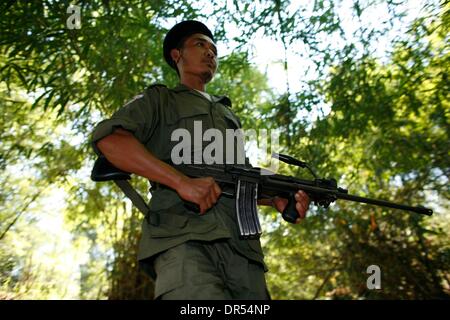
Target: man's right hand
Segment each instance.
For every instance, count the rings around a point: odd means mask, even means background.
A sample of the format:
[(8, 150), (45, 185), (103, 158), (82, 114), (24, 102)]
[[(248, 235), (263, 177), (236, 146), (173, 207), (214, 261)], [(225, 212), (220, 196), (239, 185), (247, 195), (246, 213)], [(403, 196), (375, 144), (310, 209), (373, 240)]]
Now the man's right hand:
[(219, 186), (212, 177), (192, 178), (185, 177), (180, 183), (176, 190), (180, 197), (185, 200), (199, 205), (200, 209), (200, 214), (202, 215), (216, 203), (222, 192)]

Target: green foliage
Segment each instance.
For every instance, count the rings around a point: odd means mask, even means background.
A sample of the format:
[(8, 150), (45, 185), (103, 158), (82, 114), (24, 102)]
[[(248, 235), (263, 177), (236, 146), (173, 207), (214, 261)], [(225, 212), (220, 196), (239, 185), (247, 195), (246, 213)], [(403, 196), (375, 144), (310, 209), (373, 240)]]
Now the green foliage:
[[(448, 234), (449, 125), (448, 74), (448, 52), (444, 44), (449, 21), (444, 14), (434, 21), (422, 20), (413, 24), (408, 37), (397, 42), (388, 63), (382, 64), (377, 60), (368, 56), (361, 59), (346, 57), (332, 69), (326, 81), (312, 83), (331, 106), (331, 112), (316, 122), (305, 139), (306, 143), (296, 152), (311, 162), (326, 176), (334, 176), (353, 193), (415, 205), (425, 204), (434, 208), (436, 216), (430, 219), (396, 211), (340, 202), (322, 218), (314, 214), (295, 233), (278, 230), (268, 240), (269, 261), (276, 270), (268, 276), (273, 285), (275, 297), (306, 298), (332, 297), (330, 298), (407, 299), (448, 298), (449, 239)], [(382, 273), (382, 290), (368, 290), (366, 286), (366, 268), (373, 264), (380, 266)], [(295, 240), (284, 239), (293, 236)]]

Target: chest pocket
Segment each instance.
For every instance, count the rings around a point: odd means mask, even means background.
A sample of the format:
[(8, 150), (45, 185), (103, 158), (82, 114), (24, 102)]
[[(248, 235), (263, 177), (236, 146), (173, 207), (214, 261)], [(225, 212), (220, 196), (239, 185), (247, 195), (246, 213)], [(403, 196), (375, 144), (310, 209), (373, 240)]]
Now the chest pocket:
[(214, 105), (213, 112), (215, 116), (214, 120), (216, 125), (216, 128), (224, 132), (225, 129), (237, 129), (241, 128), (241, 124), (237, 116), (235, 116), (233, 112), (227, 107), (221, 103), (215, 103)]
[(206, 104), (192, 104), (188, 105), (184, 104), (179, 104), (179, 103), (169, 107), (169, 111), (168, 109), (167, 112), (165, 121), (168, 126), (174, 129), (181, 128), (187, 129), (192, 135), (194, 132), (194, 122), (198, 122), (196, 124), (197, 126), (201, 123), (202, 132), (211, 127), (211, 122), (209, 110), (209, 106)]
[(238, 118), (231, 113), (231, 112), (227, 110), (229, 112), (225, 112), (224, 117), (228, 128), (233, 129), (239, 129), (241, 128), (241, 124)]
[[(178, 155), (182, 152), (184, 160), (191, 159), (190, 161), (194, 161), (195, 158), (201, 159), (203, 151), (208, 142), (203, 141), (204, 132), (210, 128), (212, 128), (213, 123), (209, 109), (210, 105), (201, 101), (196, 101), (196, 99), (184, 99), (186, 100), (175, 101), (171, 104), (169, 104), (165, 114), (165, 120), (167, 133), (169, 137), (169, 141), (168, 145), (170, 152), (174, 151)], [(189, 144), (189, 149), (182, 147), (187, 141)], [(186, 155), (185, 152), (190, 152), (190, 155)], [(168, 157), (172, 157), (171, 153)]]

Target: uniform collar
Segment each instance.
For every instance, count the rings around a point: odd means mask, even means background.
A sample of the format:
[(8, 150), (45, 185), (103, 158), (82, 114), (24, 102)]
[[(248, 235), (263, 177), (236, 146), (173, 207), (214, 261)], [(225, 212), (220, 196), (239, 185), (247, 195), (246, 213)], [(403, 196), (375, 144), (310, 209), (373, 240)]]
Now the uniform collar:
[[(178, 93), (183, 92), (189, 92), (193, 94), (203, 98), (204, 99), (206, 99), (203, 95), (195, 90), (190, 88), (183, 84), (179, 83), (176, 87), (172, 89), (174, 91)], [(214, 103), (219, 102), (231, 108), (231, 101), (228, 97), (224, 96), (218, 96), (210, 94)]]

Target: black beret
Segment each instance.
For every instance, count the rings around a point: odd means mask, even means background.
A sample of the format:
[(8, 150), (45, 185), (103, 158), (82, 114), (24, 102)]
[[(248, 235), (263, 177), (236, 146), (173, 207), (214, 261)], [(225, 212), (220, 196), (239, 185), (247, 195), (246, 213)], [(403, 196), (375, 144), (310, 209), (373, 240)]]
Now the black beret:
[(191, 35), (197, 33), (203, 34), (209, 37), (213, 42), (215, 41), (211, 31), (202, 23), (198, 21), (192, 20), (187, 20), (177, 24), (169, 30), (164, 40), (163, 45), (163, 49), (164, 57), (166, 61), (172, 68), (176, 69), (176, 66), (170, 55), (170, 51), (178, 46), (182, 39)]

